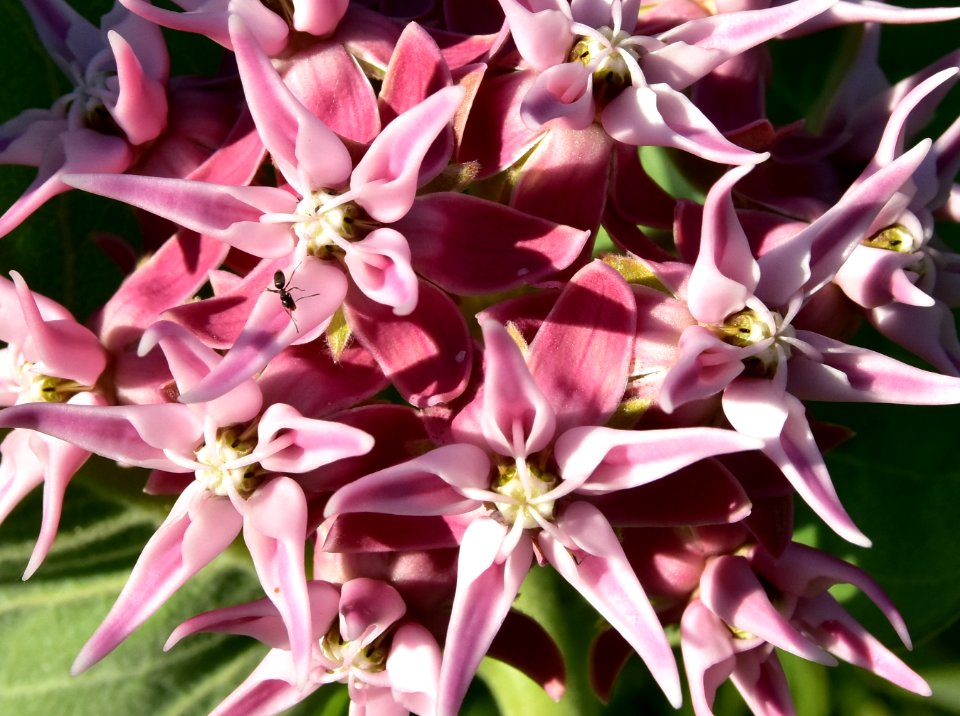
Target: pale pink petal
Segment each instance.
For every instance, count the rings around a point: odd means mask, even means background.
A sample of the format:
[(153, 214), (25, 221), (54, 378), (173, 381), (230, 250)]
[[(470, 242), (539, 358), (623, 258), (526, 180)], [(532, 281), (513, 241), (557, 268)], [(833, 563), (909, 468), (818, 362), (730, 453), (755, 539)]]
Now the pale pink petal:
[(369, 644), (378, 638), (406, 613), (406, 605), (398, 591), (385, 582), (367, 578), (357, 578), (347, 582), (342, 586), (339, 607), (339, 627), (341, 636), (347, 641), (359, 641), (364, 645)]
[(448, 627), (439, 679), (436, 712), (438, 716), (454, 716), (458, 711), (463, 698), (478, 666), (506, 616), (532, 563), (533, 551), (530, 538), (523, 539), (507, 556), (503, 562), (492, 561), (506, 532), (505, 526), (488, 519), (480, 519), (471, 524), (464, 536), (460, 551), (457, 585)]
[(352, 162), (346, 148), (334, 132), (301, 104), (283, 82), (248, 27), (237, 15), (230, 17), (230, 32), (246, 100), (263, 142), (286, 180), (302, 196), (323, 188), (336, 188), (344, 184), (351, 174)]
[(809, 640), (784, 618), (771, 602), (746, 559), (738, 556), (722, 556), (709, 562), (701, 578), (700, 586), (702, 603), (727, 624), (750, 634), (802, 658), (822, 664), (835, 665), (836, 661)]
[(719, 394), (739, 375), (743, 372), (742, 349), (724, 342), (708, 329), (697, 324), (684, 329), (679, 341), (677, 361), (669, 370), (663, 380), (658, 397), (659, 402), (665, 411), (671, 412), (685, 403)]
[(482, 323), (485, 362), (481, 422), (483, 434), (492, 449), (505, 456), (521, 459), (544, 448), (555, 435), (556, 418), (553, 408), (529, 371), (520, 348), (504, 327), (495, 321), (487, 320)]
[(409, 710), (419, 714), (432, 713), (435, 705), (441, 664), (441, 652), (436, 640), (428, 630), (419, 624), (406, 622), (394, 631), (386, 664), (386, 669), (389, 675), (391, 688), (397, 701)]
[(679, 709), (682, 697), (676, 662), (659, 619), (627, 559), (611, 526), (596, 508), (584, 502), (576, 502), (567, 506), (557, 521), (558, 531), (584, 551), (576, 557), (554, 538), (544, 532), (538, 538), (544, 556), (557, 570), (630, 644), (643, 660), (672, 705)]
[(350, 180), (350, 186), (356, 202), (378, 221), (389, 223), (402, 217), (412, 205), (417, 188), (420, 165), (436, 137), (448, 126), (465, 95), (464, 87), (452, 86), (441, 90), (398, 117), (379, 134), (355, 169)]
[(176, 179), (110, 174), (69, 174), (64, 176), (64, 181), (77, 188), (128, 203), (257, 256), (276, 258), (287, 255), (293, 250), (295, 239), (287, 223), (261, 223), (260, 218), (266, 213), (288, 213), (294, 209), (297, 200), (288, 192), (273, 186), (239, 187)]
[[(603, 424), (615, 411), (623, 397), (632, 360), (636, 328), (636, 305), (632, 289), (619, 273), (600, 261), (594, 261), (577, 272), (569, 281), (529, 347), (527, 365), (535, 383), (553, 409), (556, 418), (555, 433), (577, 426)], [(599, 364), (605, 366), (602, 371), (596, 369)]]
[(490, 482), (491, 463), (486, 453), (473, 445), (454, 444), (440, 447), (412, 460), (372, 473), (341, 488), (327, 502), (324, 512), (325, 516), (351, 512), (377, 512), (402, 515), (435, 515), (467, 512), (479, 506), (477, 500), (464, 497), (456, 488), (461, 486), (476, 489), (488, 489)]
[(139, 145), (157, 138), (166, 126), (167, 120), (167, 99), (164, 84), (146, 74), (139, 58), (127, 40), (116, 31), (111, 30), (106, 34), (115, 58), (119, 89), (116, 104), (106, 104), (107, 109), (130, 143), (134, 145)]
[(307, 536), (307, 501), (302, 489), (292, 478), (276, 477), (261, 485), (243, 504), (243, 535), (264, 591), (277, 608), (289, 634), (290, 647), (299, 686), (306, 683), (313, 646), (313, 632), (310, 600), (306, 584), (305, 547)]
[(684, 611), (680, 622), (681, 638), (681, 648), (687, 680), (690, 687), (692, 707), (696, 716), (713, 716), (712, 707), (717, 688), (728, 678), (733, 671), (735, 656), (731, 642), (732, 636), (725, 624), (698, 599), (693, 599)]
[(793, 704), (791, 691), (782, 667), (775, 652), (762, 649), (756, 649), (738, 654), (736, 666), (730, 680), (740, 693), (751, 713), (762, 713), (766, 716), (796, 716), (797, 712)]
[(75, 675), (87, 669), (111, 651), (167, 601), (185, 582), (230, 545), (241, 530), (241, 519), (229, 500), (206, 493), (197, 482), (182, 493), (165, 521), (146, 545), (117, 601), (103, 622), (77, 656), (71, 671)]
[[(299, 292), (290, 292), (295, 301), (295, 309), (287, 309), (280, 303), (280, 296), (265, 290), (256, 303), (244, 327), (233, 346), (218, 365), (202, 380), (190, 390), (179, 397), (181, 401), (187, 403), (208, 401), (222, 395), (263, 370), (272, 358), (293, 342), (306, 342), (318, 336), (325, 329), (333, 315), (342, 303), (347, 291), (347, 280), (339, 268), (325, 261), (305, 259), (296, 272)], [(319, 294), (301, 295), (309, 287), (319, 288)]]
[(629, 431), (603, 427), (578, 427), (563, 433), (555, 442), (554, 455), (565, 483), (579, 484), (577, 491), (586, 494), (601, 494), (639, 486), (657, 480), (699, 460), (716, 455), (762, 448), (763, 442), (733, 431), (710, 428), (687, 428)]
[(574, 39), (572, 21), (568, 13), (562, 11), (562, 1), (553, 1), (537, 2), (532, 10), (517, 0), (499, 0), (517, 48), (525, 61), (538, 72), (565, 61)]
[(347, 9), (348, 0), (326, 0), (320, 3), (313, 0), (293, 0), (293, 25), (295, 30), (322, 37), (333, 33)]
[(752, 256), (749, 243), (734, 209), (731, 193), (734, 185), (753, 168), (747, 166), (730, 170), (713, 185), (706, 199), (699, 253), (691, 274), (687, 290), (687, 300), (691, 314), (701, 322), (719, 324), (731, 314), (744, 308), (756, 287), (760, 277), (760, 268)]
[(551, 128), (558, 127), (573, 130), (583, 130), (594, 122), (596, 109), (592, 93), (592, 74), (581, 62), (569, 62), (551, 67), (542, 72), (528, 89), (520, 108), (521, 117), (528, 127), (537, 131), (549, 122)]
[(784, 388), (782, 382), (764, 378), (737, 377), (724, 391), (722, 400), (723, 412), (734, 429), (744, 434), (763, 439), (774, 440), (778, 439), (788, 418), (788, 404), (784, 397)]
[(354, 282), (361, 291), (372, 300), (393, 308), (395, 315), (408, 316), (416, 307), (418, 295), (418, 281), (410, 262), (410, 249), (404, 236), (390, 227), (382, 227), (373, 231), (362, 240), (351, 244), (346, 249), (344, 261)]
[(309, 680), (303, 688), (297, 686), (293, 660), (290, 652), (286, 650), (272, 649), (254, 671), (227, 697), (211, 712), (211, 716), (248, 716), (255, 713), (274, 714), (283, 712), (306, 698), (323, 684)]

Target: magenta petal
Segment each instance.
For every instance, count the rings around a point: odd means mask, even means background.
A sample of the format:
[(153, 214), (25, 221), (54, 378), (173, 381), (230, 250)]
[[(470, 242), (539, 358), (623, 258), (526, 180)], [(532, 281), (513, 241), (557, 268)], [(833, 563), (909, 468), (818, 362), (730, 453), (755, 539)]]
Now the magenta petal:
[(835, 665), (836, 661), (805, 637), (777, 611), (745, 558), (736, 556), (722, 556), (709, 562), (701, 578), (701, 597), (702, 603), (727, 624), (735, 627), (802, 658), (822, 664)]
[(567, 506), (557, 521), (557, 527), (562, 535), (576, 544), (584, 553), (576, 557), (553, 537), (544, 532), (538, 538), (545, 557), (557, 570), (630, 644), (644, 661), (672, 705), (679, 709), (682, 698), (676, 662), (659, 619), (627, 559), (611, 526), (596, 508), (584, 502), (576, 502)]
[[(256, 303), (244, 327), (233, 346), (220, 362), (204, 379), (180, 396), (181, 402), (188, 403), (208, 401), (221, 396), (264, 369), (271, 359), (295, 341), (307, 341), (321, 333), (342, 303), (347, 291), (347, 281), (341, 270), (328, 262), (307, 258), (297, 270), (295, 280), (302, 285), (297, 292), (290, 291), (296, 303), (295, 310), (287, 309), (281, 304), (280, 297), (265, 290)], [(300, 294), (317, 286), (321, 293), (304, 296)]]
[(387, 123), (441, 89), (452, 84), (450, 72), (443, 60), (437, 44), (427, 31), (415, 22), (411, 22), (404, 29), (396, 44), (379, 93), (380, 113), (383, 121)]
[(206, 493), (198, 483), (193, 483), (179, 498), (165, 521), (146, 545), (117, 601), (103, 622), (78, 655), (70, 673), (77, 674), (84, 671), (111, 651), (170, 598), (173, 593), (197, 572), (230, 545), (240, 531), (242, 521), (229, 500)]
[(324, 511), (325, 516), (353, 512), (376, 512), (401, 515), (437, 515), (467, 512), (479, 506), (477, 500), (466, 497), (455, 488), (462, 486), (483, 489), (489, 488), (491, 464), (486, 454), (477, 447), (467, 444), (453, 444), (440, 447), (412, 460), (384, 469), (361, 478), (339, 489), (328, 501)]
[(654, 430), (629, 431), (603, 427), (578, 427), (565, 432), (556, 440), (554, 455), (564, 480), (580, 484), (576, 491), (587, 494), (602, 494), (647, 484), (706, 457), (746, 450), (761, 449), (763, 442), (733, 431), (710, 428), (685, 428)]
[(305, 543), (307, 536), (307, 501), (302, 489), (293, 479), (286, 477), (275, 477), (259, 487), (243, 504), (243, 535), (264, 591), (277, 608), (289, 635), (290, 647), (299, 684), (305, 684), (309, 670), (314, 638), (309, 594), (307, 588), (305, 566)]
[(483, 434), (491, 448), (505, 456), (521, 459), (544, 448), (555, 435), (556, 419), (554, 410), (531, 374), (518, 345), (504, 327), (491, 319), (482, 323), (484, 342), (484, 377), (481, 420)]
[[(577, 272), (565, 286), (557, 302), (541, 326), (529, 348), (527, 364), (536, 384), (554, 410), (556, 417), (556, 433), (578, 426), (602, 424), (614, 413), (625, 393), (627, 376), (633, 357), (636, 323), (636, 304), (631, 287), (616, 271), (600, 261), (594, 261)], [(596, 369), (599, 364), (605, 366), (602, 371)]]
[(290, 213), (297, 201), (289, 192), (274, 187), (230, 186), (184, 180), (128, 175), (69, 174), (64, 176), (64, 181), (77, 188), (128, 203), (257, 256), (276, 258), (290, 254), (294, 245), (294, 236), (287, 223), (260, 223), (264, 213)]
[(353, 172), (349, 183), (356, 202), (378, 221), (388, 223), (398, 220), (409, 210), (413, 202), (417, 188), (420, 165), (433, 142), (452, 120), (465, 95), (464, 87), (452, 86), (441, 90), (398, 117), (379, 134)]
[(540, 281), (566, 267), (574, 261), (589, 238), (589, 232), (557, 225), (533, 215), (474, 196), (446, 192), (417, 197), (407, 215), (392, 226), (405, 235), (410, 247), (413, 267), (421, 274), (445, 290), (457, 294), (483, 294), (503, 291)]
[(397, 316), (388, 308), (375, 303), (363, 296), (352, 293), (344, 307), (348, 323), (357, 339), (373, 356), (383, 371), (405, 399), (415, 405), (426, 407), (450, 401), (461, 394), (466, 386), (473, 362), (473, 343), (459, 309), (445, 293), (421, 280), (419, 285), (417, 307), (409, 316)]
[(180, 453), (191, 453), (202, 435), (202, 427), (199, 419), (188, 406), (173, 404), (126, 406), (87, 406), (68, 403), (29, 403), (0, 410), (0, 427), (31, 429), (59, 438), (90, 452), (130, 465), (180, 472), (185, 469), (171, 463), (164, 453), (164, 448)]
[[(375, 439), (363, 431), (343, 424), (304, 417), (293, 407), (279, 403), (269, 405), (258, 423), (258, 439), (256, 451), (266, 453), (258, 462), (266, 470), (281, 473), (294, 473), (307, 472), (341, 459), (366, 454), (373, 446)], [(287, 446), (276, 452), (276, 444)]]
[(698, 599), (693, 599), (685, 610), (681, 619), (681, 647), (685, 671), (690, 688), (692, 705), (696, 716), (706, 716), (712, 713), (712, 707), (717, 688), (734, 672), (735, 656), (731, 640), (732, 636), (725, 624)]
[(499, 548), (497, 538), (502, 539), (506, 532), (506, 527), (488, 519), (475, 520), (465, 533), (460, 552), (457, 584), (443, 654), (438, 691), (436, 712), (438, 716), (454, 716), (457, 712), (471, 680), (480, 662), (493, 640), (507, 614), (532, 563), (533, 553), (530, 538), (523, 539), (503, 562), (490, 563), (489, 556)]
[(345, 183), (350, 175), (352, 163), (346, 148), (333, 131), (301, 104), (283, 82), (247, 26), (239, 17), (234, 15), (230, 20), (230, 32), (244, 89), (244, 94), (261, 138), (286, 180), (302, 196), (325, 187), (338, 187)]

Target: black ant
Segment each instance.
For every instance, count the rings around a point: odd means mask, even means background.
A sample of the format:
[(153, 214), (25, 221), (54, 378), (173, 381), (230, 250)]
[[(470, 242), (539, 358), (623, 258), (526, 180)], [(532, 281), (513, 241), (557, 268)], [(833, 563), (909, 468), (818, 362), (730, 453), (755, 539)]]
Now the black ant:
[[(291, 293), (292, 290), (302, 291), (302, 288), (291, 285), (294, 276), (300, 265), (299, 263), (291, 273), (290, 277), (288, 280), (282, 270), (278, 270), (274, 273), (273, 280), (274, 287), (265, 289), (279, 295), (281, 305), (287, 312), (298, 333), (299, 329), (293, 314), (297, 307), (295, 299)], [(319, 293), (315, 293), (307, 296), (300, 296), (301, 299), (308, 298), (319, 295)]]

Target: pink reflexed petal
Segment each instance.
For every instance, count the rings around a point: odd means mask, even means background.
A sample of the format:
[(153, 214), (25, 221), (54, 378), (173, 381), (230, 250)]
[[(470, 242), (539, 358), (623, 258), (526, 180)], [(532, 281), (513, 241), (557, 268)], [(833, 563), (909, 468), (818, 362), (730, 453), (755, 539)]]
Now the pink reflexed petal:
[(454, 716), (458, 711), (463, 698), (478, 666), (506, 616), (532, 563), (533, 553), (531, 540), (525, 537), (501, 563), (492, 561), (506, 533), (504, 526), (489, 519), (478, 519), (467, 529), (460, 550), (457, 585), (444, 647), (437, 694), (437, 716)]
[(194, 483), (181, 494), (164, 522), (146, 545), (117, 601), (103, 622), (78, 655), (70, 672), (75, 675), (87, 669), (111, 651), (167, 601), (185, 582), (230, 545), (241, 529), (241, 519), (229, 500), (206, 493), (198, 483)]
[(305, 543), (307, 535), (307, 501), (302, 489), (292, 478), (276, 477), (262, 485), (242, 503), (244, 539), (249, 550), (264, 591), (277, 608), (288, 632), (291, 652), (298, 683), (305, 684), (309, 670), (313, 643), (313, 633), (310, 598), (307, 588), (305, 566)]
[(735, 12), (724, 12), (704, 18), (694, 19), (658, 36), (659, 40), (667, 44), (666, 48), (657, 51), (644, 58), (643, 68), (649, 82), (668, 82), (674, 89), (682, 90), (714, 69), (727, 60), (769, 40), (828, 10), (838, 0), (799, 0), (777, 7)]
[(0, 124), (0, 161), (4, 164), (12, 164), (38, 167), (42, 162), (49, 148), (68, 127), (67, 121), (49, 109), (27, 109), (16, 116)]
[(554, 409), (532, 376), (519, 347), (503, 326), (491, 319), (482, 323), (485, 361), (481, 421), (483, 434), (492, 449), (505, 456), (521, 459), (546, 447), (555, 434), (556, 420)]
[(488, 489), (490, 484), (491, 463), (485, 452), (471, 444), (453, 444), (440, 447), (412, 460), (384, 469), (361, 478), (339, 489), (327, 502), (324, 512), (325, 516), (353, 512), (378, 512), (401, 515), (441, 515), (467, 512), (479, 506), (477, 500), (464, 497), (456, 488)]
[(725, 624), (698, 599), (694, 599), (685, 609), (680, 623), (681, 637), (681, 648), (686, 675), (690, 687), (692, 707), (696, 716), (711, 716), (713, 703), (717, 689), (733, 672), (735, 657), (731, 641), (731, 635)]
[(282, 81), (248, 27), (239, 17), (234, 15), (230, 19), (229, 27), (246, 100), (263, 142), (286, 180), (302, 197), (324, 187), (338, 187), (345, 183), (350, 175), (352, 163), (346, 148), (334, 132), (302, 105)]
[(388, 583), (366, 578), (357, 578), (342, 585), (339, 606), (340, 635), (347, 641), (359, 641), (366, 646), (379, 637), (405, 614), (406, 606), (400, 594)]
[(42, 363), (45, 374), (74, 380), (83, 385), (94, 386), (106, 364), (106, 352), (92, 332), (71, 319), (45, 321), (32, 293), (19, 273), (11, 270), (10, 274), (17, 292), (25, 326), (30, 336), (23, 349), (24, 353), (31, 361)]
[(81, 128), (62, 132), (46, 149), (39, 167), (37, 176), (24, 192), (0, 217), (0, 237), (6, 235), (18, 226), (49, 199), (69, 189), (70, 185), (64, 181), (63, 175), (69, 172), (99, 171), (106, 172), (122, 172), (132, 163), (133, 154), (127, 142), (119, 137), (103, 135), (90, 129)]
[(464, 391), (472, 367), (473, 343), (459, 309), (445, 293), (422, 280), (419, 285), (417, 307), (408, 317), (397, 316), (389, 309), (371, 301), (357, 292), (350, 295), (344, 307), (347, 321), (358, 340), (373, 356), (383, 371), (406, 400), (415, 405), (425, 407), (440, 404), (454, 399)]
[[(565, 286), (558, 300), (544, 321), (529, 347), (527, 365), (535, 383), (547, 400), (556, 415), (555, 432), (559, 433), (574, 427), (604, 423), (615, 411), (623, 396), (633, 355), (636, 323), (636, 304), (631, 287), (616, 271), (599, 261), (594, 261), (577, 272)], [(605, 370), (597, 371), (597, 365), (603, 365)]]
[(206, 280), (207, 273), (223, 262), (229, 247), (219, 242), (201, 237), (191, 232), (177, 232), (129, 276), (103, 308), (98, 321), (100, 337), (106, 347), (115, 350), (138, 338), (141, 332), (157, 319), (160, 312), (183, 302), (195, 293)]
[[(349, 457), (365, 454), (373, 447), (374, 441), (373, 437), (358, 429), (338, 423), (313, 419), (302, 416), (294, 407), (275, 402), (267, 408), (258, 424), (258, 439), (255, 453), (262, 451), (268, 455), (257, 461), (266, 470), (281, 473), (297, 473), (310, 471), (332, 462)], [(273, 441), (281, 443), (292, 441), (289, 446), (277, 452), (273, 452)]]
[(368, 234), (363, 240), (350, 244), (346, 250), (344, 261), (357, 287), (372, 300), (393, 308), (395, 315), (407, 316), (416, 308), (418, 293), (418, 280), (410, 264), (410, 249), (404, 236), (393, 228), (381, 227)]
[(668, 371), (663, 380), (658, 397), (659, 402), (668, 413), (685, 403), (719, 394), (744, 370), (742, 359), (742, 349), (723, 342), (707, 328), (697, 325), (685, 328), (679, 340), (677, 361)]
[(577, 491), (586, 494), (602, 494), (647, 484), (707, 457), (747, 450), (759, 449), (764, 445), (761, 441), (733, 431), (709, 428), (685, 428), (654, 430), (629, 431), (603, 427), (578, 427), (565, 432), (556, 440), (554, 455), (564, 482), (580, 483)]
[(782, 667), (775, 652), (762, 649), (756, 649), (738, 654), (736, 666), (730, 680), (740, 693), (751, 713), (761, 713), (765, 716), (798, 716), (793, 703), (791, 691)]
[(550, 127), (559, 127), (572, 130), (583, 130), (593, 123), (596, 110), (592, 94), (592, 74), (581, 62), (569, 62), (551, 67), (542, 72), (528, 89), (520, 108), (521, 117), (529, 128), (536, 130), (551, 122)]
[(558, 226), (538, 217), (480, 198), (463, 194), (444, 192), (417, 197), (409, 213), (392, 226), (405, 236), (409, 243), (414, 269), (447, 291), (459, 294), (493, 293), (537, 282), (570, 265), (579, 254), (589, 237), (589, 232)]
[(283, 712), (306, 698), (324, 683), (310, 681), (302, 688), (295, 685), (296, 680), (293, 661), (288, 650), (272, 649), (249, 676), (211, 712), (210, 716), (248, 716), (259, 713), (266, 714), (275, 714)]
[[(223, 360), (220, 355), (200, 342), (194, 335), (179, 325), (168, 321), (161, 321), (154, 324), (144, 333), (139, 346), (140, 355), (144, 355), (159, 343), (180, 393), (186, 392), (208, 375)], [(263, 398), (257, 383), (250, 379), (236, 386), (225, 395), (204, 405), (203, 414), (217, 425), (222, 426), (245, 423), (255, 418), (260, 411), (263, 403)]]
[(389, 223), (401, 218), (410, 208), (415, 196), (421, 162), (435, 139), (448, 126), (465, 95), (464, 87), (452, 86), (441, 90), (396, 118), (379, 134), (353, 172), (350, 182), (351, 191), (355, 193), (355, 201), (377, 221)]
[(923, 8), (901, 7), (873, 1), (869, 2), (841, 0), (826, 12), (799, 26), (795, 33), (787, 33), (788, 37), (811, 33), (826, 28), (846, 24), (876, 23), (881, 24), (910, 24), (946, 22), (960, 17), (960, 8), (950, 7), (937, 7)]
[(39, 436), (29, 430), (12, 430), (0, 443), (0, 508), (0, 524), (4, 521), (27, 494), (44, 482), (45, 476), (43, 456), (38, 456), (35, 448), (39, 448), (41, 453), (47, 449), (47, 443), (32, 441)]
[(813, 599), (802, 601), (794, 615), (824, 648), (837, 657), (871, 672), (904, 689), (923, 696), (930, 696), (932, 692), (926, 681), (911, 669), (865, 629), (842, 608), (830, 594), (824, 593)]
[(702, 112), (685, 96), (663, 84), (641, 87), (628, 87), (604, 109), (601, 115), (601, 122), (607, 133), (617, 141), (636, 146), (660, 146), (680, 149), (710, 161), (727, 164), (754, 164), (764, 161), (768, 155), (756, 153), (738, 146), (727, 140)]
[(803, 404), (792, 395), (786, 393), (783, 397), (789, 412), (779, 439), (768, 440), (763, 452), (777, 465), (798, 494), (827, 525), (845, 539), (860, 546), (869, 547), (872, 543), (856, 526), (840, 502), (820, 452), (806, 419)]
[(327, 0), (323, 2), (317, 2), (313, 0), (293, 0), (293, 26), (295, 30), (322, 37), (333, 33), (347, 9), (348, 0)]
[(233, 346), (220, 363), (202, 380), (179, 398), (183, 403), (204, 402), (219, 397), (264, 369), (271, 359), (292, 343), (311, 340), (322, 332), (335, 312), (342, 303), (347, 291), (347, 281), (340, 269), (324, 261), (305, 259), (293, 278), (302, 292), (315, 287), (321, 290), (319, 294), (302, 296), (297, 292), (291, 292), (296, 301), (295, 313), (284, 308), (280, 302), (280, 297), (267, 291), (260, 296), (244, 327)]
[(419, 714), (432, 713), (435, 705), (441, 665), (441, 652), (435, 638), (425, 627), (415, 623), (407, 623), (400, 626), (392, 635), (391, 646), (386, 662), (386, 669), (389, 675), (391, 688), (397, 701), (409, 710)]
[(920, 82), (902, 97), (892, 109), (877, 150), (871, 164), (875, 166), (886, 166), (903, 153), (904, 142), (907, 129), (907, 123), (914, 110), (923, 105), (925, 100), (928, 102), (940, 99), (955, 82), (960, 74), (960, 68), (953, 67), (936, 73)]
[(934, 306), (920, 308), (899, 304), (880, 307), (869, 312), (868, 316), (871, 323), (883, 335), (919, 356), (943, 373), (956, 376), (960, 374), (960, 342), (957, 337), (954, 313), (944, 303), (936, 302)]
[(162, 83), (146, 75), (140, 60), (126, 39), (112, 29), (107, 36), (116, 61), (119, 90), (118, 97), (115, 105), (106, 104), (111, 116), (133, 145), (139, 145), (157, 138), (166, 126), (167, 120), (167, 100), (165, 87)]
[(544, 532), (538, 538), (545, 557), (557, 570), (630, 644), (643, 660), (673, 706), (679, 709), (682, 698), (676, 662), (659, 619), (627, 559), (611, 526), (596, 508), (584, 502), (576, 502), (567, 506), (557, 521), (557, 530), (586, 553), (576, 558), (553, 537)]
[[(233, 49), (227, 23), (230, 15), (237, 14), (251, 28), (263, 50), (269, 55), (276, 55), (284, 49), (289, 31), (286, 22), (276, 14), (269, 10), (258, 0), (231, 0), (228, 11), (226, 1), (206, 3), (187, 12), (177, 12), (158, 8), (145, 0), (120, 0), (121, 4), (140, 16), (162, 27), (204, 35), (228, 49)], [(216, 7), (222, 4), (222, 10)]]
[(779, 613), (770, 600), (746, 559), (736, 556), (723, 556), (712, 560), (707, 564), (700, 581), (702, 603), (727, 624), (735, 627), (802, 658), (822, 664), (835, 665), (836, 661), (805, 637)]
[(691, 314), (703, 323), (722, 323), (727, 316), (743, 308), (755, 289), (760, 277), (760, 269), (752, 255), (748, 241), (734, 209), (731, 193), (734, 185), (753, 168), (748, 166), (730, 170), (713, 185), (706, 199), (699, 253), (691, 274), (687, 290), (687, 299)]
[(935, 300), (911, 282), (904, 270), (917, 261), (915, 256), (858, 244), (832, 279), (852, 301), (866, 308), (875, 308), (895, 301), (909, 305), (928, 307), (935, 305)]
[(451, 75), (433, 38), (418, 24), (411, 22), (404, 28), (391, 57), (379, 94), (380, 113), (383, 121), (387, 123), (441, 89), (452, 84)]
[(912, 405), (933, 405), (954, 404), (960, 402), (960, 378), (943, 375), (919, 369), (873, 351), (856, 347), (807, 331), (798, 331), (796, 336), (821, 352), (823, 359), (821, 363), (802, 357), (793, 358), (790, 363), (789, 386), (791, 393), (804, 400), (815, 400), (894, 403)]
[(290, 254), (296, 241), (287, 223), (259, 223), (264, 213), (290, 213), (297, 201), (289, 192), (278, 188), (222, 185), (184, 180), (128, 175), (69, 174), (64, 176), (64, 181), (77, 188), (128, 203), (257, 256), (276, 258)]
[(173, 404), (139, 405), (135, 406), (88, 406), (72, 404), (42, 403), (29, 403), (0, 410), (0, 427), (36, 430), (68, 442), (80, 448), (125, 464), (178, 472), (185, 469), (174, 465), (164, 456), (163, 449), (169, 449), (182, 454), (191, 454), (202, 433), (201, 421), (188, 406)]
[(562, 11), (560, 1), (537, 2), (533, 11), (517, 0), (499, 0), (516, 46), (525, 61), (538, 72), (564, 62), (573, 42), (572, 20), (568, 14)]
[[(198, 632), (211, 632), (243, 635), (252, 637), (273, 648), (289, 650), (289, 638), (277, 608), (270, 599), (265, 598), (244, 604), (212, 610), (193, 617), (179, 625), (171, 634), (164, 646), (164, 651), (168, 651), (183, 639)], [(314, 638), (320, 640), (329, 629), (337, 615), (340, 593), (333, 585), (319, 581), (307, 582), (312, 617)]]
[(758, 549), (753, 551), (751, 561), (758, 570), (777, 587), (784, 591), (806, 597), (815, 597), (834, 584), (843, 583), (852, 584), (869, 597), (883, 613), (907, 648), (913, 648), (905, 622), (893, 603), (874, 579), (860, 568), (824, 552), (792, 541), (778, 558)]
[(85, 66), (99, 50), (103, 50), (104, 42), (96, 27), (62, 0), (34, 0), (24, 5), (43, 44), (53, 57), (68, 65), (73, 61)]

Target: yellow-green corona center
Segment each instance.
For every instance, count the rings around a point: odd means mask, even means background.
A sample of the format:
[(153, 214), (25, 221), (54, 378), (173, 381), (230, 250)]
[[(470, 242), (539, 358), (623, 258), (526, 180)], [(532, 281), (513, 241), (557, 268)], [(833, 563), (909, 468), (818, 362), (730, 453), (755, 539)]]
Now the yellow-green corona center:
[(296, 214), (306, 218), (294, 224), (294, 231), (300, 239), (306, 242), (309, 254), (323, 258), (333, 249), (338, 240), (353, 241), (359, 238), (365, 230), (364, 211), (353, 201), (340, 202), (338, 195), (321, 191), (317, 191), (303, 198), (297, 205)]
[(717, 335), (725, 342), (740, 347), (750, 346), (768, 338), (773, 334), (770, 327), (753, 309), (745, 309), (728, 316), (722, 324), (716, 328)]
[(255, 447), (254, 443), (245, 439), (234, 430), (229, 428), (218, 431), (214, 444), (206, 443), (196, 451), (196, 461), (203, 466), (195, 470), (196, 478), (208, 492), (221, 496), (227, 496), (232, 492), (245, 496), (250, 495), (258, 483), (259, 467), (257, 463), (247, 463), (242, 460), (250, 455)]
[(14, 385), (13, 390), (22, 394), (18, 402), (36, 402), (59, 403), (67, 402), (74, 395), (92, 390), (91, 386), (81, 384), (73, 380), (49, 375), (43, 372), (43, 367), (39, 364), (28, 362), (24, 362), (14, 368)]
[[(756, 348), (743, 360), (745, 367), (745, 374), (754, 377), (770, 377), (775, 373), (781, 356), (785, 359), (790, 357), (791, 350), (790, 343), (779, 339), (792, 339), (795, 335), (795, 330), (791, 325), (783, 323), (783, 318), (779, 313), (771, 312), (766, 318), (756, 311), (748, 308), (734, 313), (727, 317), (722, 324), (713, 327), (716, 335), (728, 344), (746, 349)], [(766, 346), (757, 346), (765, 342)]]
[(604, 39), (590, 36), (582, 36), (578, 38), (568, 56), (569, 62), (580, 62), (592, 70), (593, 86), (593, 96), (601, 108), (618, 95), (625, 88), (631, 84), (630, 69), (622, 53), (627, 52), (634, 60), (638, 57), (636, 49), (632, 47), (618, 47), (619, 42), (631, 38), (629, 34), (621, 31), (616, 33), (608, 27), (598, 29)]
[(320, 641), (320, 649), (323, 655), (330, 664), (326, 669), (332, 674), (338, 676), (340, 681), (345, 681), (350, 678), (362, 677), (363, 673), (376, 673), (385, 670), (386, 652), (382, 647), (383, 636), (366, 645), (358, 641), (344, 641), (338, 628), (335, 624)]
[(904, 226), (900, 224), (895, 224), (881, 230), (872, 236), (862, 241), (863, 245), (870, 247), (901, 253), (910, 253), (914, 250), (916, 242), (911, 232)]
[[(537, 528), (543, 520), (553, 520), (555, 503), (551, 500), (539, 499), (554, 488), (558, 481), (556, 477), (526, 462), (498, 466), (498, 476), (493, 490), (507, 499), (495, 503), (497, 510), (507, 525), (519, 522), (524, 529)], [(525, 475), (520, 474), (521, 469), (525, 471)]]

